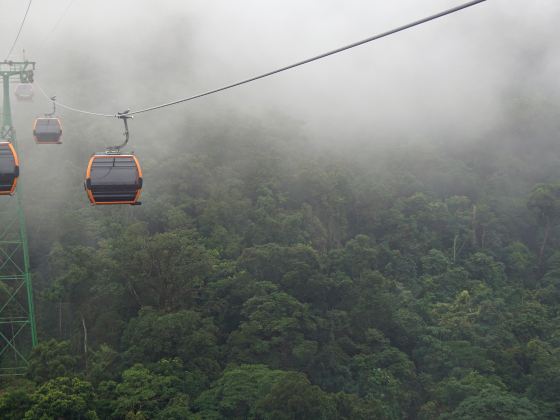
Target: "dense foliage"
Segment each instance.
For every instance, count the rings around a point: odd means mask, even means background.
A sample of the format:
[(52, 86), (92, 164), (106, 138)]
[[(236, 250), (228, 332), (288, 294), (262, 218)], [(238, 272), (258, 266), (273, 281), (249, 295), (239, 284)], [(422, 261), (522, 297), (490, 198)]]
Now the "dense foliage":
[(531, 131), (529, 106), (521, 103), (511, 111), (516, 123), (478, 140), (455, 138), (396, 146), (333, 150), (307, 144), (290, 121), (254, 123), (237, 116), (206, 131), (191, 127), (192, 138), (181, 138), (145, 163), (146, 191), (142, 208), (88, 208), (78, 187), (64, 194), (72, 204), (63, 208), (51, 203), (29, 214), (40, 345), (35, 349), (26, 378), (2, 383), (0, 394), (0, 419), (189, 419), (404, 419), (538, 419), (560, 417), (560, 334), (558, 305), (560, 294), (560, 178), (558, 138), (549, 137), (560, 129), (553, 115)]

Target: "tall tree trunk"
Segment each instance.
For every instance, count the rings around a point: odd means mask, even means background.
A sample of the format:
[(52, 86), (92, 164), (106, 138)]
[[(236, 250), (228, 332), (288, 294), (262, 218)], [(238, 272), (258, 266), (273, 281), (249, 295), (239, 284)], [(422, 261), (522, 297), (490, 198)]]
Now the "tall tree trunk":
[(472, 233), (472, 244), (473, 248), (477, 248), (477, 232), (476, 225), (477, 209), (476, 205), (473, 205), (472, 216), (472, 227), (471, 225)]
[(81, 315), (82, 324), (83, 328), (84, 338), (84, 348), (85, 368), (87, 372), (88, 366), (88, 352), (87, 333), (87, 329), (84, 317)]
[(545, 228), (544, 236), (542, 244), (540, 249), (538, 262), (539, 268), (542, 264), (545, 249), (548, 239), (550, 233), (551, 227), (550, 219), (548, 218), (547, 217)]
[(129, 289), (132, 293), (139, 307), (143, 307), (142, 306), (139, 295), (137, 293), (134, 287), (130, 281), (128, 281), (128, 285)]
[(58, 321), (59, 333), (59, 338), (62, 339), (62, 304), (61, 300), (59, 300), (58, 307), (59, 323)]
[(457, 243), (458, 235), (456, 235), (454, 236), (453, 245), (453, 263), (457, 262), (456, 261), (457, 249)]

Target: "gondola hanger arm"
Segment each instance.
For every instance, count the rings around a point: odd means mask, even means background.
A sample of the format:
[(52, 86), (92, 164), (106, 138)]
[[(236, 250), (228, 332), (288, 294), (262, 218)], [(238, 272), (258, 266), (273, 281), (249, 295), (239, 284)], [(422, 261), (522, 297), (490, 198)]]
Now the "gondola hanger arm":
[(122, 120), (124, 124), (125, 128), (124, 137), (125, 135), (125, 140), (122, 144), (115, 146), (108, 147), (105, 151), (109, 154), (114, 154), (119, 153), (121, 148), (125, 147), (128, 144), (130, 136), (128, 125), (128, 119), (132, 119), (134, 117), (131, 115), (129, 115), (130, 110), (128, 109), (122, 112), (118, 112), (116, 116), (117, 118)]
[(52, 117), (56, 115), (56, 96), (52, 96), (50, 99), (51, 103), (52, 101), (53, 109), (51, 113), (46, 113), (45, 116), (48, 117)]

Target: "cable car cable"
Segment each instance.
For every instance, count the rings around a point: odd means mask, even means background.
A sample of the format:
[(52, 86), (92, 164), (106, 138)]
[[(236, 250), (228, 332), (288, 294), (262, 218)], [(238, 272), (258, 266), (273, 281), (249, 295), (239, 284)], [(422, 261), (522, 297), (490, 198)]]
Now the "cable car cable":
[(189, 97), (147, 108), (129, 112), (129, 115), (134, 115), (151, 111), (171, 106), (206, 96), (226, 90), (280, 73), (327, 57), (365, 44), (397, 33), (428, 22), (451, 14), (487, 1), (488, 0), (474, 0), (428, 17), (416, 21), (385, 32), (324, 53), (313, 57), (281, 68), (244, 80), (216, 89)]
[(30, 0), (28, 5), (23, 19), (20, 25), (18, 32), (14, 41), (4, 61), (8, 61), (9, 56), (11, 55), (19, 38), (21, 33), (30, 9), (32, 2), (32, 0)]
[[(88, 111), (79, 109), (63, 104), (58, 101), (56, 101), (57, 106), (68, 110), (89, 115), (93, 116), (108, 117), (114, 118), (118, 117), (118, 113), (116, 114), (106, 114)], [(53, 102), (52, 97), (49, 96), (37, 82), (35, 79), (34, 83), (42, 94), (47, 100)]]
[(94, 116), (105, 117), (109, 117), (114, 118), (118, 117), (118, 114), (106, 114), (93, 112), (79, 109), (57, 102), (57, 105), (62, 108), (72, 111), (80, 113)]
[(77, 0), (70, 0), (70, 1), (67, 5), (50, 31), (44, 36), (42, 41), (39, 45), (37, 49), (38, 50), (42, 50), (42, 48), (49, 40), (52, 35), (56, 30), (62, 21), (66, 16), (68, 12), (75, 2)]
[[(338, 48), (304, 60), (241, 81), (195, 95), (170, 102), (142, 109), (126, 112), (130, 116), (148, 112), (163, 108), (172, 106), (223, 91), (280, 73), (342, 52), (389, 36), (449, 15), (474, 6), (487, 1), (488, 0), (474, 0), (410, 23), (350, 44)], [(73, 111), (94, 116), (119, 118), (120, 113), (108, 114), (98, 113), (79, 109), (63, 104), (57, 101), (58, 106)], [(38, 86), (40, 90), (46, 98), (50, 100), (49, 96)]]

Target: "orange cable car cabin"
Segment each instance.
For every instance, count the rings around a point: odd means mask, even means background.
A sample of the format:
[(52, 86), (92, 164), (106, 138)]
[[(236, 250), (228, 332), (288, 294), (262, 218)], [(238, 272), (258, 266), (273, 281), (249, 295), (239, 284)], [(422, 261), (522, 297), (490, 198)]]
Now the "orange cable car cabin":
[(135, 155), (107, 154), (96, 154), (91, 157), (86, 172), (85, 188), (89, 199), (92, 205), (108, 205), (123, 204), (138, 205), (143, 182), (141, 168)]
[(60, 119), (55, 117), (36, 118), (33, 127), (33, 133), (34, 139), (37, 144), (61, 144), (62, 130), (62, 125)]
[(12, 195), (15, 191), (19, 174), (19, 160), (16, 152), (12, 144), (6, 141), (0, 141), (0, 195)]

